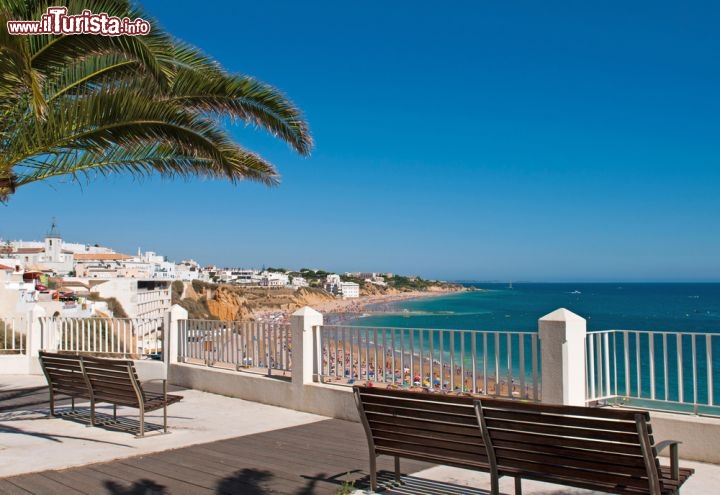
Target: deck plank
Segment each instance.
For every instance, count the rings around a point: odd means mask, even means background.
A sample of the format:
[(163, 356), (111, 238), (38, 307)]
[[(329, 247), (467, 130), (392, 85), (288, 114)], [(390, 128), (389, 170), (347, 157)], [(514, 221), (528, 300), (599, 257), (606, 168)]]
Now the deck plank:
[[(335, 419), (330, 419), (317, 422), (172, 450), (68, 469), (23, 475), (0, 479), (0, 494), (93, 493), (160, 493), (179, 494), (242, 493), (251, 494), (270, 493), (294, 495), (334, 495), (344, 480), (367, 479), (369, 466), (366, 438), (361, 424)], [(430, 464), (402, 459), (401, 466), (403, 473), (412, 473), (427, 468)], [(378, 459), (378, 470), (393, 471), (393, 458), (383, 456)]]

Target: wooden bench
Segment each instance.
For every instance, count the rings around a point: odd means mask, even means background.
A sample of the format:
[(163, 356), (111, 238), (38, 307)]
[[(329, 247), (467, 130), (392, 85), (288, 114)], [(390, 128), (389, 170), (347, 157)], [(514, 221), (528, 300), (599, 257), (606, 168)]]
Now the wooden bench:
[(373, 491), (377, 491), (377, 479), (376, 458), (381, 454), (395, 457), (395, 480), (400, 481), (400, 458), (404, 458), (488, 472), (490, 465), (473, 405), (473, 397), (362, 386), (354, 386), (353, 391), (360, 418), (366, 432), (369, 449), (371, 487)]
[(138, 436), (144, 436), (145, 430), (144, 413), (163, 408), (163, 430), (167, 434), (167, 406), (182, 399), (182, 396), (167, 394), (167, 381), (162, 379), (162, 393), (152, 393), (144, 390), (139, 380), (132, 360), (111, 359), (65, 354), (50, 353), (40, 351), (40, 360), (43, 371), (48, 381), (50, 396), (50, 414), (54, 415), (55, 394), (70, 395), (74, 411), (74, 398), (84, 398), (90, 400), (90, 421), (93, 427), (96, 423), (96, 405), (101, 402), (113, 404), (113, 420), (117, 422), (117, 406), (127, 406), (139, 409), (139, 421)]
[(97, 403), (102, 402), (113, 404), (113, 419), (117, 420), (117, 406), (127, 406), (139, 409), (139, 428), (138, 436), (143, 437), (145, 430), (144, 413), (163, 408), (163, 430), (167, 434), (167, 406), (181, 400), (182, 396), (167, 394), (167, 380), (162, 380), (163, 393), (151, 393), (142, 389), (133, 361), (82, 356), (81, 361), (91, 395), (91, 424), (95, 424), (95, 411)]
[(50, 416), (55, 416), (55, 405), (56, 395), (60, 394), (69, 396), (71, 399), (71, 406), (74, 413), (75, 409), (75, 399), (80, 398), (89, 400), (91, 395), (84, 375), (79, 357), (74, 355), (44, 352), (40, 350), (39, 355), (42, 370), (47, 380), (49, 388)]
[[(492, 495), (499, 494), (499, 477), (505, 475), (515, 477), (516, 495), (521, 495), (521, 478), (618, 494), (639, 494), (661, 495), (678, 493), (681, 486), (693, 473), (694, 469), (680, 468), (678, 464), (678, 441), (654, 443), (648, 412), (617, 409), (551, 405), (485, 398), (475, 401), (476, 414), (481, 427), (490, 465)], [(670, 467), (662, 467), (658, 461), (658, 452), (670, 446)]]

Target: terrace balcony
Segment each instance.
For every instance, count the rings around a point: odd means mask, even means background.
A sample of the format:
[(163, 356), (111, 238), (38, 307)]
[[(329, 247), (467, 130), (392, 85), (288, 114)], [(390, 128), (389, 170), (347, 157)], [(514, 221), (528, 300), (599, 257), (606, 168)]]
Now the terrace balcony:
[[(574, 338), (579, 319), (566, 314), (540, 321), (538, 335), (487, 335), (468, 345), (450, 345), (471, 338), (463, 334), (423, 334), (402, 330), (322, 326), (322, 316), (307, 307), (293, 315), (291, 325), (251, 325), (228, 322), (199, 323), (187, 320), (181, 309), (175, 307), (158, 332), (158, 325), (141, 322), (123, 336), (126, 321), (112, 324), (113, 332), (92, 335), (90, 328), (28, 314), (28, 330), (13, 341), (20, 344), (0, 357), (0, 493), (243, 493), (334, 494), (348, 481), (362, 488), (368, 476), (367, 443), (353, 403), (348, 382), (371, 379), (401, 386), (405, 381), (406, 370), (439, 379), (439, 387), (483, 387), (486, 394), (516, 396), (527, 391), (527, 400), (546, 400), (554, 393), (556, 402), (580, 399), (589, 404), (613, 401), (615, 386), (628, 395), (642, 392), (646, 378), (623, 379), (624, 373), (639, 374), (644, 365), (607, 368), (615, 359), (601, 343), (613, 337)], [(82, 420), (47, 418), (49, 408), (46, 383), (36, 363), (37, 349), (44, 348), (142, 357), (144, 346), (155, 348), (164, 335), (163, 361), (140, 359), (137, 366), (142, 378), (166, 377), (183, 400), (168, 408), (170, 435), (153, 432), (138, 440), (118, 426), (119, 430), (86, 427)], [(695, 407), (688, 413), (652, 411), (655, 439), (673, 438), (683, 441), (680, 452), (684, 465), (695, 468), (696, 474), (684, 485), (682, 494), (714, 494), (720, 480), (720, 420)], [(488, 494), (491, 482), (487, 474), (402, 460), (405, 485), (388, 489), (385, 493)], [(525, 481), (524, 494), (577, 494), (590, 492)], [(701, 349), (710, 364), (695, 362), (695, 375), (714, 376), (713, 340)], [(577, 363), (561, 360), (573, 343), (583, 346), (578, 373), (569, 372)], [(367, 363), (387, 360), (391, 373), (352, 365), (356, 355)], [(652, 356), (661, 376), (674, 371), (659, 358), (667, 348)], [(552, 379), (553, 345), (547, 331), (558, 337), (556, 349), (561, 357)], [(381, 457), (379, 467), (390, 481), (394, 460)], [(136, 411), (121, 409), (120, 415), (132, 428)], [(161, 411), (147, 415), (148, 423), (161, 423)], [(512, 480), (502, 480), (501, 492), (512, 493)], [(652, 385), (662, 391), (670, 377)], [(694, 374), (688, 362), (682, 380)], [(140, 335), (139, 328), (148, 328), (152, 339)], [(349, 361), (328, 359), (339, 355), (351, 357)], [(468, 375), (470, 383), (451, 383)], [(588, 347), (599, 360), (587, 359)], [(676, 352), (674, 364), (686, 362)], [(650, 404), (662, 402), (656, 393)], [(672, 409), (680, 401), (671, 396)]]

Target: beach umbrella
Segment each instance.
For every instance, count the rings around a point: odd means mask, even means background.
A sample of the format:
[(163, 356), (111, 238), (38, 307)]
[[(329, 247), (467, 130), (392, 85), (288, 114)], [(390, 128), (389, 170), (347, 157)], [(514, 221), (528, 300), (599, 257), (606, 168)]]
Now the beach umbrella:
[(414, 377), (414, 381), (420, 381), (421, 377), (419, 375), (415, 375)]

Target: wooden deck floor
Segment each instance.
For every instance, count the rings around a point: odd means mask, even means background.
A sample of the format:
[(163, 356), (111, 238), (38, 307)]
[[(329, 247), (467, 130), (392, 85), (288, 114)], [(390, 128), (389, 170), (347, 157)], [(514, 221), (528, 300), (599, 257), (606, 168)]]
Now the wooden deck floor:
[[(48, 471), (0, 479), (0, 494), (107, 494), (128, 495), (181, 494), (291, 494), (296, 495), (335, 494), (345, 481), (354, 480), (356, 487), (366, 485), (368, 476), (368, 456), (366, 439), (361, 424), (332, 419), (324, 421), (126, 459), (57, 471)], [(46, 390), (37, 389), (18, 397), (3, 396), (3, 408), (17, 407), (46, 400)], [(401, 460), (402, 473), (412, 473), (430, 466), (423, 463)], [(387, 477), (394, 467), (392, 459), (384, 456), (379, 459), (378, 468)]]

